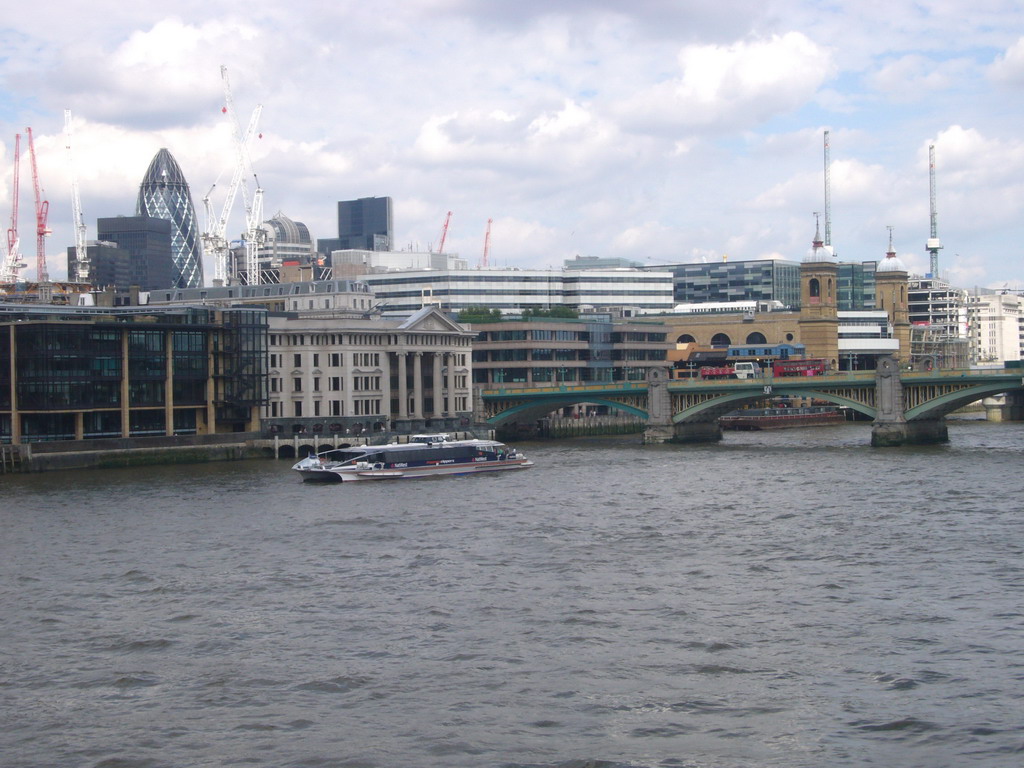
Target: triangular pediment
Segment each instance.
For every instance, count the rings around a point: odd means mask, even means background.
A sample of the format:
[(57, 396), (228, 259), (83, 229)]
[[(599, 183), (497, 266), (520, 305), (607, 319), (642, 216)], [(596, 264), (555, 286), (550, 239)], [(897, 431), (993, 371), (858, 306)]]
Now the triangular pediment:
[(399, 329), (408, 332), (447, 332), (462, 333), (467, 332), (465, 328), (452, 320), (446, 315), (434, 306), (427, 306), (419, 310), (400, 324)]

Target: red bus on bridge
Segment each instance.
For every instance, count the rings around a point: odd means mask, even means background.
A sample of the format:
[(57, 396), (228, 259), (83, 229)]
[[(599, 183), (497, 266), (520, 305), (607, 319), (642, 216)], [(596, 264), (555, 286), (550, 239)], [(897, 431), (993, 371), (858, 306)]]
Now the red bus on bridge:
[(773, 374), (778, 377), (787, 376), (817, 376), (824, 375), (827, 370), (826, 360), (811, 358), (791, 358), (774, 360), (772, 364)]

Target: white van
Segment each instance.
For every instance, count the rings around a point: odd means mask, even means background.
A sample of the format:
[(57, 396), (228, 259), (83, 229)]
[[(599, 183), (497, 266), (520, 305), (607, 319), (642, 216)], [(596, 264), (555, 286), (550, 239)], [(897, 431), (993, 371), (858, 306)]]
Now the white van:
[(736, 362), (733, 367), (737, 379), (759, 378), (764, 374), (759, 364), (755, 362)]

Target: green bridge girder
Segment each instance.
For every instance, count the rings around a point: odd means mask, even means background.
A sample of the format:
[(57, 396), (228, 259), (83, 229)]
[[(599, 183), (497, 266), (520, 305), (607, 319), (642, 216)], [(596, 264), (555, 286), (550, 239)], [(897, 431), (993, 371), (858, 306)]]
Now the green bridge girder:
[[(857, 411), (872, 419), (876, 417), (874, 371), (805, 378), (771, 377), (742, 380), (669, 380), (667, 386), (672, 405), (671, 421), (675, 424), (715, 421), (720, 416), (745, 404), (771, 397), (804, 397), (825, 401)], [(481, 391), (486, 423), (496, 425), (522, 419), (537, 419), (558, 408), (583, 403), (603, 405), (649, 420), (646, 382), (618, 382), (609, 384), (543, 387), (532, 386), (485, 389)], [(967, 404), (986, 397), (1024, 388), (1024, 374), (1015, 370), (1002, 369), (993, 371), (941, 371), (901, 374), (905, 418), (909, 421), (938, 419)]]

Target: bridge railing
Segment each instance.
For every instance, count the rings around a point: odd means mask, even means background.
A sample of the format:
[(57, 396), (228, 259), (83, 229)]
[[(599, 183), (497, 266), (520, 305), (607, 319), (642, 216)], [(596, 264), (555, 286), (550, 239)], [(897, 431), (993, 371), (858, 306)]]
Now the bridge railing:
[(531, 385), (484, 388), (478, 391), (485, 397), (505, 397), (521, 395), (563, 393), (584, 393), (588, 392), (601, 393), (607, 393), (611, 391), (647, 391), (647, 381), (638, 381), (636, 382), (610, 382), (588, 385), (563, 385), (541, 386)]

